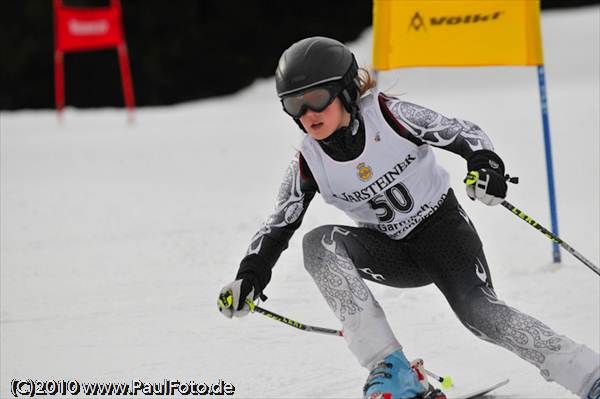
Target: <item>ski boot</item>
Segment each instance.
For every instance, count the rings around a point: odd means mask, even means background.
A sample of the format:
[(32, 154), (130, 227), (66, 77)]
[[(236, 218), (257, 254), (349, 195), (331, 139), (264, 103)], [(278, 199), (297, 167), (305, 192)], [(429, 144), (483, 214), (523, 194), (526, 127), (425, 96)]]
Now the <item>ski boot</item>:
[(422, 384), (417, 374), (402, 352), (398, 350), (385, 358), (372, 369), (363, 390), (363, 399), (446, 399), (446, 396), (438, 390), (434, 389), (430, 389), (428, 382)]

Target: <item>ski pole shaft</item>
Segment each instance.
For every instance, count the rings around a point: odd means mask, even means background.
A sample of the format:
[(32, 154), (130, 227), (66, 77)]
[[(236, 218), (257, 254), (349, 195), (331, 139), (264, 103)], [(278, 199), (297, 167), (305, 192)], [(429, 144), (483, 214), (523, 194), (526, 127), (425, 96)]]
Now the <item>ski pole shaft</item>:
[[(330, 335), (343, 336), (343, 331), (332, 329), (307, 325), (283, 316), (258, 306), (251, 299), (247, 299), (246, 303), (249, 307), (250, 312), (254, 313), (258, 313), (272, 319), (283, 323), (287, 325), (304, 331), (320, 333)], [(221, 294), (218, 303), (219, 309), (226, 309), (231, 307), (233, 302), (233, 295), (231, 291), (226, 291)]]
[(547, 237), (558, 244), (564, 249), (571, 254), (598, 275), (600, 276), (600, 269), (568, 244), (541, 225), (536, 221), (525, 213), (506, 201), (504, 201), (500, 204), (529, 224), (538, 230)]
[(451, 377), (449, 376), (442, 377), (436, 374), (425, 368), (424, 369), (424, 364), (423, 359), (416, 359), (411, 363), (411, 367), (419, 374), (419, 379), (421, 372), (426, 374), (430, 377), (441, 383), (444, 388), (450, 388), (453, 384)]
[(432, 372), (426, 369), (424, 369), (425, 373), (436, 380), (441, 383), (444, 382), (444, 378), (440, 376), (439, 376)]
[(448, 388), (452, 386), (453, 385), (452, 380), (450, 376), (441, 377), (432, 372), (427, 369), (423, 368), (426, 374), (438, 381), (440, 383), (441, 383), (444, 388)]
[(261, 314), (267, 317), (298, 329), (309, 332), (314, 332), (329, 335), (343, 336), (343, 331), (339, 330), (332, 329), (308, 325), (299, 322), (280, 315), (268, 310), (258, 306), (259, 305), (252, 304), (250, 306), (251, 312), (256, 312)]

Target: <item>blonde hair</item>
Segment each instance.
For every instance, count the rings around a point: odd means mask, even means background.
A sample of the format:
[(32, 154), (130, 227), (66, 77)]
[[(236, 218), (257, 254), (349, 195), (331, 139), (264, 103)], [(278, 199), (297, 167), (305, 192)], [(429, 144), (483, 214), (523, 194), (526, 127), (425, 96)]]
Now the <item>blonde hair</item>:
[(358, 70), (357, 79), (359, 94), (360, 97), (367, 91), (372, 88), (376, 86), (376, 80), (366, 68), (360, 67)]

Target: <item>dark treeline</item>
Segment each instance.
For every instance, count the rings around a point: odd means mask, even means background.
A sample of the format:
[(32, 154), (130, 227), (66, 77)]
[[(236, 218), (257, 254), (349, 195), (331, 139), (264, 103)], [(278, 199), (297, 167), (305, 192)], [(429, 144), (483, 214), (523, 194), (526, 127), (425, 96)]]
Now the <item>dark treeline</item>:
[[(232, 93), (252, 83), (254, 79), (273, 75), (280, 53), (293, 42), (307, 36), (316, 35), (332, 36), (342, 41), (353, 41), (372, 22), (372, 2), (368, 0), (304, 0), (298, 3), (279, 0), (234, 1), (212, 0), (122, 0), (126, 37), (128, 44), (137, 105), (161, 105)], [(52, 0), (15, 0), (3, 2), (0, 14), (2, 59), (0, 66), (0, 109), (54, 108), (53, 25)], [(65, 55), (66, 104), (81, 107), (123, 106), (118, 60), (114, 49)], [(600, 0), (542, 0), (542, 8), (550, 8), (596, 4)], [(62, 0), (68, 6), (100, 6), (108, 4), (108, 0)]]

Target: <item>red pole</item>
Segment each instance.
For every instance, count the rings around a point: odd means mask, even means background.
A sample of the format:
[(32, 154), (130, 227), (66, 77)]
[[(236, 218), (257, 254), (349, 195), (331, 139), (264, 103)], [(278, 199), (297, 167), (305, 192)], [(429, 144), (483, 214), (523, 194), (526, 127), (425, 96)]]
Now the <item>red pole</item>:
[(54, 58), (55, 70), (55, 104), (60, 117), (61, 117), (65, 102), (64, 85), (64, 80), (63, 57), (63, 52), (59, 50), (55, 50)]
[(122, 84), (125, 104), (129, 112), (130, 122), (133, 118), (133, 112), (135, 105), (134, 95), (127, 49), (126, 45), (124, 44), (119, 45), (117, 49), (118, 53)]
[(112, 6), (117, 9), (120, 16), (120, 21), (119, 21), (122, 34), (122, 42), (118, 45), (117, 49), (119, 61), (124, 98), (125, 104), (128, 110), (128, 116), (129, 122), (133, 122), (133, 112), (135, 105), (133, 86), (131, 77), (131, 73), (127, 47), (125, 40), (125, 35), (122, 9), (120, 0), (111, 0)]
[(55, 48), (54, 55), (55, 77), (55, 105), (57, 109), (59, 121), (62, 117), (62, 112), (65, 103), (64, 84), (64, 59), (62, 50), (59, 50), (58, 35), (58, 14), (59, 10), (62, 5), (62, 0), (53, 0), (54, 16), (54, 42)]

